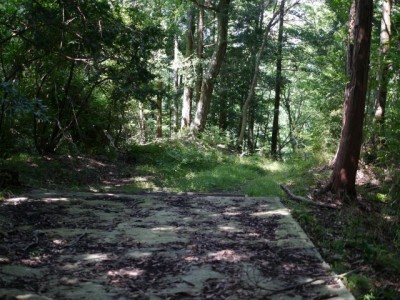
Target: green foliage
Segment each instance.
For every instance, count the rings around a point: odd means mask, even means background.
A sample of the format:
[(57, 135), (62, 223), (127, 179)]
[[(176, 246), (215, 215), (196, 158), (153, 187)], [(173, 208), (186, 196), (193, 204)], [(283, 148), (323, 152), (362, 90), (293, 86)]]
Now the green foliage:
[[(0, 130), (2, 139), (0, 143), (2, 147), (21, 149), (21, 144), (10, 145), (9, 141), (13, 139), (31, 139), (31, 143), (24, 143), (28, 148), (33, 146), (41, 153), (53, 152), (64, 144), (84, 144), (82, 148), (93, 147), (90, 135), (102, 136), (105, 129), (113, 133), (120, 129), (119, 122), (111, 122), (121, 116), (122, 103), (133, 97), (145, 100), (152, 90), (148, 83), (153, 77), (149, 70), (149, 59), (152, 51), (158, 48), (160, 31), (156, 25), (148, 23), (144, 26), (143, 19), (131, 18), (134, 9), (115, 2), (97, 1), (77, 3), (69, 1), (53, 1), (21, 1), (0, 6), (0, 22), (2, 69), (0, 80), (1, 93)], [(113, 111), (108, 107), (113, 102)], [(111, 96), (119, 97), (115, 101)]]
[(352, 275), (351, 275), (347, 278), (348, 286), (352, 293), (353, 293), (357, 296), (355, 297), (365, 294), (370, 291), (372, 287), (370, 282), (369, 279), (362, 275), (354, 274)]

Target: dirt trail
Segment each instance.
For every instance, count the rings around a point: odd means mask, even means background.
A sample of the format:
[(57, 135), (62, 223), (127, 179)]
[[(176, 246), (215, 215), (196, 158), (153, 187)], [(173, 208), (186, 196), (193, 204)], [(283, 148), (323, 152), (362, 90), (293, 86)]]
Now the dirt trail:
[(354, 299), (323, 261), (312, 243), (277, 198), (254, 198), (239, 196), (184, 194), (180, 195), (164, 194), (143, 195), (36, 192), (26, 196), (7, 200), (0, 207), (0, 298), (41, 299), (272, 299)]

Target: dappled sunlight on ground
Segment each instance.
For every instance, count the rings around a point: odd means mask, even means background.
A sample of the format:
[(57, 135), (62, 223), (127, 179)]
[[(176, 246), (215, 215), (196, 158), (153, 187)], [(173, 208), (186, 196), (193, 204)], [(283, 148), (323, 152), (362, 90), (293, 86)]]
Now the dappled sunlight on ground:
[[(342, 293), (345, 299), (351, 299), (339, 281), (330, 277), (330, 270), (323, 262), (312, 244), (276, 198), (253, 198), (241, 196), (218, 196), (190, 194), (163, 194), (135, 195), (108, 193), (37, 193), (26, 196), (23, 200), (10, 205), (0, 206), (4, 236), (4, 254), (0, 255), (1, 268), (0, 295), (25, 295), (28, 286), (32, 295), (57, 298), (61, 295), (69, 299), (176, 297), (189, 293), (193, 297), (213, 297), (217, 291), (221, 297), (235, 297), (241, 299), (255, 299), (278, 295), (282, 296), (288, 292), (308, 297), (326, 296), (328, 292)], [(322, 281), (319, 285), (309, 284), (309, 279)]]

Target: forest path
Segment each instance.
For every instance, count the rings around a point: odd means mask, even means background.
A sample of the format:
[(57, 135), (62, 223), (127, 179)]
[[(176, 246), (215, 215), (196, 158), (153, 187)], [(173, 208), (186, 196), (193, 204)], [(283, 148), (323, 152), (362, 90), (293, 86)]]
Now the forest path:
[(202, 194), (153, 194), (131, 195), (124, 194), (32, 192), (28, 195), (6, 200), (0, 207), (1, 240), (0, 249), (0, 299), (25, 295), (25, 299), (258, 299), (354, 299), (322, 259), (317, 250), (278, 198), (254, 198), (250, 197)]

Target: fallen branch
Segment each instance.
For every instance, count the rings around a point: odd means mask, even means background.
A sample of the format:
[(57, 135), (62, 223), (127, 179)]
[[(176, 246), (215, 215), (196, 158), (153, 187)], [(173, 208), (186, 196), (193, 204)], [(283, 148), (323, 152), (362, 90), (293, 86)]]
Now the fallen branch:
[(362, 268), (363, 267), (359, 267), (357, 268), (344, 273), (340, 274), (334, 276), (334, 278), (338, 278), (341, 279), (353, 273), (360, 271)]
[(286, 193), (290, 199), (301, 202), (305, 202), (310, 204), (322, 207), (338, 209), (338, 206), (333, 204), (328, 204), (320, 202), (316, 202), (304, 197), (298, 196), (292, 193), (289, 189), (289, 188), (281, 184), (280, 185), (280, 186)]

